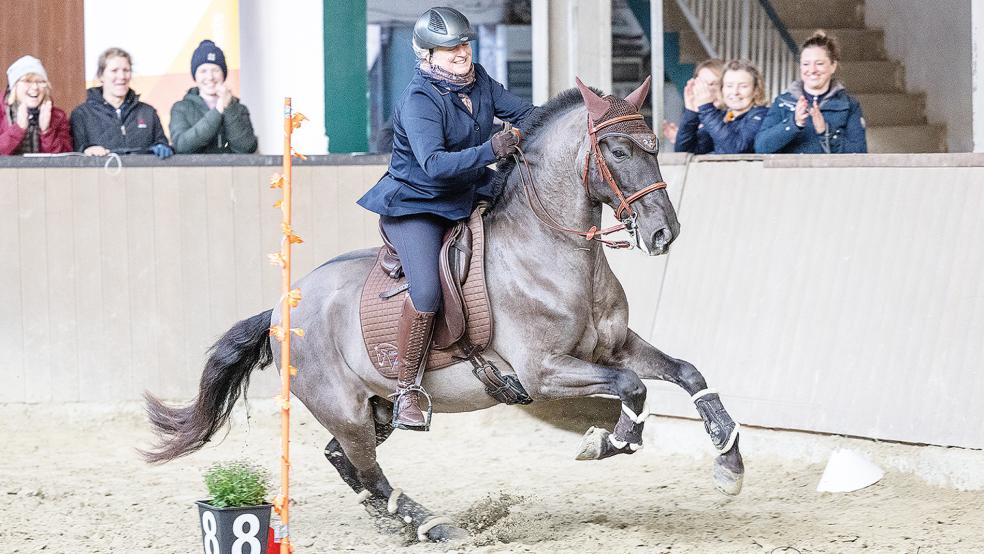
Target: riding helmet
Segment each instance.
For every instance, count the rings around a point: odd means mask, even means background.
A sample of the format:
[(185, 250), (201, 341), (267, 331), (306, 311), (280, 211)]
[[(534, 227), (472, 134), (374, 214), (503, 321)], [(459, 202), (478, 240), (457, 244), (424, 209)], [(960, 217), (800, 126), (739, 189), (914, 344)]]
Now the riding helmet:
[(452, 48), (460, 44), (474, 40), (476, 35), (467, 18), (456, 9), (448, 7), (434, 7), (423, 13), (417, 20), (414, 27), (413, 38), (415, 45), (420, 48), (428, 50), (439, 47)]

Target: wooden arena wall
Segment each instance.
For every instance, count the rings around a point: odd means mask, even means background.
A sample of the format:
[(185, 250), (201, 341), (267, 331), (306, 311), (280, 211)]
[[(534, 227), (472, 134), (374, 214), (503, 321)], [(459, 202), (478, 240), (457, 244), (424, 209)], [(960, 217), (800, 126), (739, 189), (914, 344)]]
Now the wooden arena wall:
[[(629, 296), (631, 326), (665, 352), (694, 363), (721, 393), (736, 419), (747, 424), (984, 449), (984, 432), (975, 409), (984, 393), (984, 179), (984, 156), (971, 154), (927, 155), (689, 157), (670, 153), (660, 160), (683, 227), (668, 256), (649, 258), (637, 252), (610, 252), (610, 259)], [(268, 181), (280, 159), (273, 157), (178, 157), (169, 162), (130, 157), (116, 176), (92, 160), (37, 160), (13, 158), (0, 161), (0, 347), (0, 402), (112, 402), (138, 399), (145, 389), (174, 400), (194, 397), (206, 348), (235, 321), (272, 307), (279, 295), (279, 274), (265, 256), (279, 247), (279, 216)], [(306, 241), (295, 250), (296, 277), (338, 253), (377, 244), (376, 218), (353, 203), (385, 171), (385, 157), (323, 156), (296, 167), (295, 229)], [(651, 387), (650, 403), (657, 413), (694, 417), (694, 409), (680, 389), (659, 383)], [(256, 374), (250, 396), (275, 395), (275, 371)]]

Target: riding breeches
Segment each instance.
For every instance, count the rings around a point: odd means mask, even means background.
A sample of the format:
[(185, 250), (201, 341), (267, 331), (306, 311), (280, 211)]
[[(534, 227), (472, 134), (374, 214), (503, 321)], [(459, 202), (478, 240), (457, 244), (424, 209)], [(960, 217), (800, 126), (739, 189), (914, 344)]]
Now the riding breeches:
[(455, 222), (432, 214), (422, 213), (397, 217), (381, 216), (381, 223), (387, 236), (397, 251), (409, 284), (409, 293), (415, 308), (421, 312), (437, 312), (441, 305), (442, 294), (439, 276), (439, 257), (444, 234)]

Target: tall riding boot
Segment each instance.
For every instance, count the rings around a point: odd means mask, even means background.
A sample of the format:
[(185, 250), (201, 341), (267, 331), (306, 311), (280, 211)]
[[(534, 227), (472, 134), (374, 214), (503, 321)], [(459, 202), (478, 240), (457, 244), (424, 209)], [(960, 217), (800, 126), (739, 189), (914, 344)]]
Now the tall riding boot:
[(424, 371), (431, 342), (435, 312), (418, 312), (414, 306), (411, 298), (407, 295), (398, 325), (397, 348), (398, 389), (393, 411), (393, 426), (397, 428), (422, 431), (428, 430), (429, 423), (420, 406), (419, 396), (422, 391), (420, 384)]

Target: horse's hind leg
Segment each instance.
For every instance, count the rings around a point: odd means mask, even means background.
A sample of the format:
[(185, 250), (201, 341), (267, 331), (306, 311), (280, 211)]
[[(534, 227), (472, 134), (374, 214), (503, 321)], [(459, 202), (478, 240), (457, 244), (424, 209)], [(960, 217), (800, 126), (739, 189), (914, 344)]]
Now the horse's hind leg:
[[(366, 489), (361, 482), (355, 467), (346, 455), (337, 437), (332, 439), (325, 448), (324, 454), (327, 460), (335, 467), (343, 481), (347, 484), (357, 493), (361, 493)], [(379, 401), (378, 397), (372, 397), (370, 401), (375, 431), (375, 443), (377, 447), (391, 435), (394, 429), (390, 423), (391, 417), (385, 414), (389, 411), (386, 405), (392, 405)]]
[(640, 378), (661, 380), (677, 384), (691, 396), (714, 446), (721, 454), (715, 459), (714, 476), (716, 487), (726, 494), (734, 495), (741, 491), (744, 471), (743, 463), (738, 444), (739, 427), (725, 409), (718, 393), (709, 388), (702, 374), (689, 362), (673, 358), (660, 351), (631, 331), (624, 347), (618, 354), (617, 359), (619, 363), (633, 368)]
[(357, 417), (344, 422), (333, 422), (328, 428), (335, 436), (325, 448), (325, 457), (338, 471), (344, 482), (360, 495), (360, 500), (371, 515), (381, 518), (393, 519), (412, 528), (419, 540), (445, 541), (463, 536), (465, 532), (450, 524), (450, 519), (438, 517), (391, 485), (376, 460), (376, 446), (384, 441), (392, 432), (388, 414), (376, 413), (388, 410), (389, 404), (375, 398), (357, 410)]

